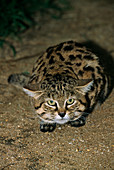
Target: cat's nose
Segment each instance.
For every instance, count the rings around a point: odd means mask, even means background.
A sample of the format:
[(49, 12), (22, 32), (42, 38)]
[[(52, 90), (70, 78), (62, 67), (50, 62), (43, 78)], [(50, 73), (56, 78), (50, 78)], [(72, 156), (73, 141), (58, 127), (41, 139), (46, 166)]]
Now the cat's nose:
[(64, 117), (66, 113), (65, 112), (61, 112), (60, 111), (59, 116), (63, 118)]

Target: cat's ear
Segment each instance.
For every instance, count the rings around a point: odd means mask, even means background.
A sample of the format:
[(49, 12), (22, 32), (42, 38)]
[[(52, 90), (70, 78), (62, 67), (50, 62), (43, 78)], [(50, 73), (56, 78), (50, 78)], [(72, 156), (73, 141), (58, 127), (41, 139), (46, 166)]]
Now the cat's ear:
[(34, 99), (38, 99), (43, 93), (43, 91), (38, 90), (38, 85), (36, 88), (36, 83), (35, 85), (31, 85), (29, 86), (23, 87), (23, 91), (31, 97), (36, 98)]
[(78, 86), (76, 88), (77, 91), (83, 94), (88, 93), (91, 89), (93, 85), (94, 81), (89, 79), (90, 80), (78, 80), (77, 84), (78, 82)]

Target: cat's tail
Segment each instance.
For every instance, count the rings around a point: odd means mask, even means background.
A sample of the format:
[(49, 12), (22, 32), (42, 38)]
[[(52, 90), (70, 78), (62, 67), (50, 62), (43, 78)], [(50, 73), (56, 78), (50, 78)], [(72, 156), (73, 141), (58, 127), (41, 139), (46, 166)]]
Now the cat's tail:
[(19, 74), (11, 74), (8, 78), (8, 83), (12, 84), (16, 86), (22, 87), (28, 84), (29, 78), (30, 78), (30, 74), (26, 73), (23, 73)]

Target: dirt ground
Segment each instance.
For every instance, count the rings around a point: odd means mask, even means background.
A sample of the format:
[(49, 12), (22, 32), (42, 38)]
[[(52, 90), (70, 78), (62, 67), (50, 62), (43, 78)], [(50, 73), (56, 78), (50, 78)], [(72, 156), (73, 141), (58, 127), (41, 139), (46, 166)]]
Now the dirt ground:
[[(78, 128), (71, 127), (68, 125), (57, 126), (56, 130), (51, 133), (46, 133), (40, 132), (39, 125), (39, 121), (33, 112), (28, 98), (23, 92), (8, 84), (7, 81), (8, 76), (13, 73), (25, 72), (26, 71), (31, 72), (32, 67), (38, 56), (48, 47), (67, 40), (75, 40), (79, 42), (84, 42), (89, 41), (94, 43), (104, 49), (112, 56), (114, 57), (114, 1), (108, 0), (98, 0), (94, 1), (90, 0), (70, 0), (72, 8), (64, 12), (64, 13), (61, 19), (55, 20), (48, 16), (43, 18), (36, 16), (36, 20), (39, 24), (22, 35), (23, 41), (13, 40), (13, 44), (16, 46), (17, 56), (14, 58), (10, 49), (6, 47), (0, 51), (0, 115), (1, 119), (0, 124), (0, 170), (46, 170), (50, 169), (55, 170), (55, 169), (62, 170), (96, 170), (103, 169), (110, 170), (114, 169), (113, 162), (113, 139), (112, 135), (113, 131), (114, 96), (114, 90), (110, 95), (106, 101), (103, 104), (100, 109), (94, 111), (88, 118), (85, 126)], [(112, 68), (111, 64), (109, 64), (109, 70)], [(106, 55), (103, 56), (105, 59)]]

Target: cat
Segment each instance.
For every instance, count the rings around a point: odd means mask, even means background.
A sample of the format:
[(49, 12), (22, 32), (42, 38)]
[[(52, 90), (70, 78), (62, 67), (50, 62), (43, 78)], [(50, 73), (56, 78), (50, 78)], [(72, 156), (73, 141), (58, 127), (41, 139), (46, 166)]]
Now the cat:
[(84, 125), (88, 114), (92, 112), (95, 107), (98, 103), (102, 103), (106, 98), (109, 92), (110, 77), (106, 74), (103, 67), (99, 64), (99, 59), (96, 55), (81, 44), (73, 41), (67, 41), (54, 46), (47, 49), (37, 60), (33, 68), (32, 73), (29, 77), (23, 74), (14, 74), (9, 76), (8, 82), (17, 85), (22, 85), (24, 92), (28, 94), (29, 96), (33, 98), (33, 103), (35, 111), (37, 115), (40, 119), (40, 130), (43, 132), (52, 132), (56, 128), (56, 124), (62, 124), (69, 123), (73, 126), (78, 127)]

